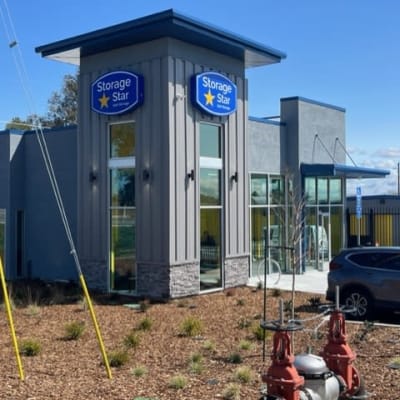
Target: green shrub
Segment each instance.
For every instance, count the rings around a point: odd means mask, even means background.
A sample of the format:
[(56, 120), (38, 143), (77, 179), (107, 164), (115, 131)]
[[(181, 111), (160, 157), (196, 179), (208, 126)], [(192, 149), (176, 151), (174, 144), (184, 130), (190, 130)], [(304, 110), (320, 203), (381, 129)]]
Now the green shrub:
[(241, 340), (239, 344), (239, 349), (244, 350), (250, 350), (252, 347), (253, 346), (252, 343), (247, 340)]
[(211, 340), (207, 340), (203, 342), (202, 348), (203, 350), (211, 352), (214, 352), (216, 347), (214, 342), (210, 341)]
[(152, 328), (153, 322), (149, 317), (146, 317), (139, 321), (139, 322), (137, 326), (137, 329), (143, 331), (148, 331)]
[(193, 373), (198, 374), (202, 373), (204, 369), (203, 362), (203, 356), (199, 353), (194, 353), (189, 357), (189, 361), (190, 371)]
[(131, 333), (127, 335), (124, 339), (124, 345), (128, 348), (137, 348), (140, 343), (140, 336), (135, 332), (131, 332)]
[(134, 375), (136, 377), (141, 377), (146, 374), (147, 374), (148, 371), (146, 367), (142, 366), (135, 366), (131, 371), (132, 375)]
[(85, 328), (85, 326), (84, 322), (80, 321), (75, 321), (69, 323), (64, 326), (64, 332), (65, 330), (64, 339), (67, 340), (76, 340), (80, 338), (84, 332)]
[(191, 337), (196, 336), (202, 333), (203, 329), (202, 322), (198, 319), (194, 317), (190, 316), (184, 319), (180, 325), (179, 334), (181, 336)]
[(108, 357), (109, 365), (112, 367), (120, 367), (128, 362), (129, 358), (128, 353), (124, 350), (116, 350), (109, 353), (108, 352)]
[(270, 337), (271, 335), (271, 331), (265, 330), (261, 327), (259, 322), (253, 324), (251, 330), (253, 335), (256, 340), (261, 341), (262, 341), (264, 337), (264, 333), (266, 339)]
[(197, 361), (199, 362), (191, 362), (190, 365), (190, 371), (194, 374), (201, 374), (204, 370), (204, 366), (202, 361)]
[(40, 314), (41, 310), (38, 304), (36, 303), (30, 303), (26, 308), (25, 314), (29, 316), (36, 316)]
[(250, 367), (245, 366), (241, 366), (234, 371), (234, 373), (233, 377), (235, 381), (242, 383), (250, 383), (253, 379), (253, 372)]
[(168, 385), (170, 388), (177, 389), (177, 390), (185, 388), (187, 384), (187, 379), (185, 376), (181, 375), (174, 375), (169, 381), (169, 385)]
[(39, 342), (33, 339), (28, 339), (23, 341), (22, 341), (19, 346), (19, 351), (21, 355), (30, 357), (38, 355), (41, 350), (41, 346)]
[(396, 369), (400, 369), (400, 357), (395, 357), (391, 359), (388, 366), (390, 367), (388, 368)]
[(203, 358), (203, 356), (199, 353), (195, 353), (191, 354), (189, 361), (194, 363), (201, 362)]
[(240, 398), (240, 386), (236, 384), (232, 383), (231, 383), (223, 390), (222, 394), (222, 398), (225, 400), (239, 400)]
[(228, 357), (228, 362), (232, 363), (233, 364), (238, 364), (242, 363), (242, 355), (241, 357), (240, 353), (234, 352), (235, 353), (231, 353)]

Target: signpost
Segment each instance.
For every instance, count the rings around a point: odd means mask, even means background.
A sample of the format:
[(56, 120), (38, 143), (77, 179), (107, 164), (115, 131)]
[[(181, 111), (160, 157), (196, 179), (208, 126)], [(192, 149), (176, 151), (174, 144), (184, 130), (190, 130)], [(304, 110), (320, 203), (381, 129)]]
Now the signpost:
[(361, 187), (357, 185), (356, 190), (356, 208), (357, 228), (357, 245), (360, 246), (361, 244), (360, 236), (361, 234), (361, 228), (362, 208), (362, 194)]

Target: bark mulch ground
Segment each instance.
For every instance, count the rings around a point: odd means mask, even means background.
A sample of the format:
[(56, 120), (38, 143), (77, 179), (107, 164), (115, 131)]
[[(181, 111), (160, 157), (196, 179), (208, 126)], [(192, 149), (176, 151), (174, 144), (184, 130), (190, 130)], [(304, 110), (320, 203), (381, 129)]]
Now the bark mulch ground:
[[(130, 400), (139, 399), (228, 399), (228, 389), (238, 392), (238, 399), (259, 399), (261, 384), (260, 373), (270, 365), (271, 337), (266, 340), (266, 361), (262, 360), (262, 341), (256, 339), (254, 329), (258, 326), (263, 313), (263, 291), (245, 287), (226, 291), (171, 301), (163, 304), (142, 304), (141, 310), (126, 306), (113, 298), (98, 298), (95, 309), (105, 346), (113, 361), (129, 356), (120, 367), (112, 367), (112, 379), (108, 378), (89, 313), (84, 303), (76, 298), (70, 298), (65, 305), (55, 299), (45, 304), (31, 299), (26, 305), (14, 307), (13, 314), (20, 350), (23, 342), (29, 339), (37, 342), (41, 348), (37, 356), (22, 356), (25, 379), (20, 381), (6, 314), (3, 307), (0, 320), (0, 398), (13, 400), (78, 399)], [(364, 379), (371, 399), (390, 400), (400, 399), (400, 370), (388, 367), (400, 353), (400, 330), (395, 327), (382, 327), (375, 324), (347, 323), (349, 345), (357, 354), (355, 365)], [(303, 352), (310, 346), (316, 354), (325, 346), (327, 324), (312, 332), (321, 319), (315, 319), (304, 324), (309, 329), (294, 333), (294, 349), (296, 354)], [(297, 318), (308, 319), (318, 314), (317, 304), (324, 301), (323, 296), (296, 292), (294, 301)], [(292, 293), (269, 290), (267, 296), (267, 319), (277, 319), (279, 299), (283, 299), (287, 309)], [(66, 324), (81, 323), (85, 328), (81, 337), (76, 340), (66, 340)], [(192, 336), (184, 336), (183, 322), (194, 329), (199, 321), (201, 329)]]

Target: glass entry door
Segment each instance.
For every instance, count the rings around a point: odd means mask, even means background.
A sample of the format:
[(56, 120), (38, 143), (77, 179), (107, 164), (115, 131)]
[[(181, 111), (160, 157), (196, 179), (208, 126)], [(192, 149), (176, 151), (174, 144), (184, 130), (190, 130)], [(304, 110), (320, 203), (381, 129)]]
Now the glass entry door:
[(109, 256), (110, 278), (110, 289), (118, 291), (136, 291), (136, 217), (135, 194), (135, 126), (133, 122), (110, 125), (110, 155), (109, 164), (110, 222), (110, 251)]

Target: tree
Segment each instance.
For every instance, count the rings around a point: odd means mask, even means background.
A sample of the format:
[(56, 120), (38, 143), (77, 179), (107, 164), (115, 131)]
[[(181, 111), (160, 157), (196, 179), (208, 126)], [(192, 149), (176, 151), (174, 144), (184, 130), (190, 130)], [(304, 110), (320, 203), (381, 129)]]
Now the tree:
[(42, 117), (40, 117), (36, 115), (30, 115), (24, 120), (20, 119), (22, 118), (17, 117), (13, 117), (11, 121), (12, 122), (7, 123), (5, 127), (7, 129), (28, 130), (32, 130), (40, 124), (44, 127), (49, 127), (53, 126), (51, 125)]
[(48, 101), (48, 108), (49, 108), (46, 120), (48, 124), (54, 127), (66, 126), (77, 123), (78, 99), (78, 77), (79, 71), (74, 75), (68, 74), (64, 76), (62, 88), (60, 92), (54, 92)]
[(6, 124), (5, 128), (8, 129), (27, 130), (28, 130), (32, 129), (31, 125), (28, 121), (28, 119), (25, 121), (18, 117), (13, 117), (11, 121), (10, 122)]
[(11, 121), (5, 125), (7, 129), (32, 130), (40, 124), (43, 127), (48, 128), (65, 126), (73, 124), (77, 124), (78, 98), (78, 81), (79, 69), (75, 75), (69, 74), (64, 76), (61, 90), (53, 92), (48, 102), (48, 111), (46, 116), (30, 115), (24, 119), (17, 117), (13, 117)]

